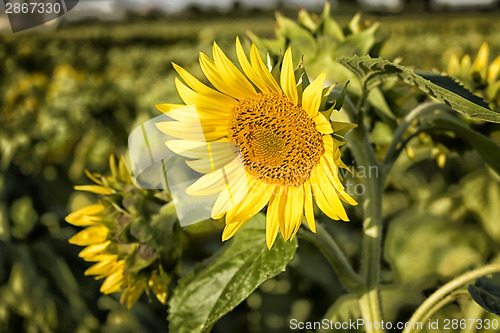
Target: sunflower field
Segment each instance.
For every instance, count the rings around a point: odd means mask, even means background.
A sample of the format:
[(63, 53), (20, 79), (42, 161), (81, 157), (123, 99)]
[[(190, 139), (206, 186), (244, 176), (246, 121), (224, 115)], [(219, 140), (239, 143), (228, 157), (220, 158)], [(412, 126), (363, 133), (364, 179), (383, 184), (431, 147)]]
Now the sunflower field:
[[(388, 16), (350, 11), (337, 13), (328, 3), (319, 11), (296, 9), (273, 13), (240, 10), (233, 15), (196, 13), (177, 17), (132, 17), (126, 22), (63, 22), (55, 28), (0, 35), (0, 332), (406, 332), (500, 332), (500, 236), (500, 23), (498, 12), (410, 13)], [(145, 180), (143, 163), (157, 166), (155, 177)]]

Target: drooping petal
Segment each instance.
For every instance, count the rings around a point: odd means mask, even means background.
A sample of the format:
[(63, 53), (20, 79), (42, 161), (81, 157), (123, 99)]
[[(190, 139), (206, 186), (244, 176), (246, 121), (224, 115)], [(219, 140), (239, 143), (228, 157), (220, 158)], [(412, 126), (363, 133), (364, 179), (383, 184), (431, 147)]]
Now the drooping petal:
[(281, 205), (280, 201), (283, 201), (283, 186), (276, 186), (275, 191), (272, 196), (269, 203), (266, 216), (266, 243), (268, 248), (270, 249), (274, 243), (281, 225), (282, 224), (283, 214), (280, 210)]
[[(323, 206), (327, 205), (326, 210), (335, 213), (331, 215), (337, 216), (344, 221), (349, 221), (349, 220), (335, 189), (335, 185), (330, 182), (330, 180), (325, 172), (325, 168), (319, 167), (315, 167), (315, 177), (318, 182), (322, 186), (317, 186), (312, 188), (316, 188), (315, 197), (319, 197), (322, 202)], [(324, 212), (323, 208), (320, 207)]]
[(303, 194), (302, 187), (289, 186), (287, 189), (286, 203), (285, 208), (285, 232), (283, 236), (285, 240), (289, 240), (296, 228), (300, 224), (303, 214), (303, 209), (304, 199)]
[(304, 210), (306, 221), (308, 225), (312, 232), (316, 232), (315, 221), (313, 207), (312, 191), (311, 186), (309, 180), (308, 180), (303, 184), (304, 192)]

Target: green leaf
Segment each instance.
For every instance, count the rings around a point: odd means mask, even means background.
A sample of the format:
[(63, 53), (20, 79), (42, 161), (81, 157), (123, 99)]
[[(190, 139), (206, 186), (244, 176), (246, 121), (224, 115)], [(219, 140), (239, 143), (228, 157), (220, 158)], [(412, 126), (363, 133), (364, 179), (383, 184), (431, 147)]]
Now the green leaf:
[(343, 104), (345, 97), (348, 85), (351, 81), (347, 81), (345, 82), (341, 82), (337, 83), (328, 96), (326, 100), (325, 109), (326, 110), (330, 110), (328, 109), (332, 108), (336, 110), (340, 110)]
[(417, 74), (435, 84), (441, 87), (453, 92), (458, 95), (466, 99), (486, 108), (489, 108), (488, 104), (483, 99), (478, 96), (474, 94), (462, 85), (451, 77), (446, 75), (442, 75), (434, 73), (417, 72)]
[(482, 277), (476, 281), (475, 285), (469, 285), (468, 291), (472, 299), (480, 306), (487, 311), (500, 316), (500, 285), (492, 280), (488, 278)]
[(234, 237), (229, 246), (217, 253), (196, 270), (181, 280), (170, 301), (170, 312), (168, 317), (171, 331), (180, 333), (185, 332), (206, 332), (217, 320), (230, 311), (249, 296), (253, 291), (265, 281), (284, 271), (288, 263), (294, 256), (297, 246), (297, 239), (287, 243), (279, 236), (270, 251), (266, 246), (265, 219), (264, 214), (258, 214), (248, 222)]
[[(339, 59), (339, 62), (358, 75), (361, 79), (365, 88), (369, 90), (378, 85), (381, 81), (389, 79), (399, 79), (409, 84), (418, 88), (429, 95), (446, 104), (456, 111), (476, 119), (493, 122), (500, 123), (500, 113), (494, 111), (484, 106), (483, 102), (478, 102), (477, 98), (470, 98), (470, 95), (464, 93), (465, 88), (450, 85), (448, 80), (439, 80), (433, 78), (434, 83), (417, 74), (413, 71), (402, 66), (380, 58), (372, 58), (368, 56), (359, 57), (355, 56), (350, 58), (345, 58)], [(443, 87), (439, 85), (443, 83)]]

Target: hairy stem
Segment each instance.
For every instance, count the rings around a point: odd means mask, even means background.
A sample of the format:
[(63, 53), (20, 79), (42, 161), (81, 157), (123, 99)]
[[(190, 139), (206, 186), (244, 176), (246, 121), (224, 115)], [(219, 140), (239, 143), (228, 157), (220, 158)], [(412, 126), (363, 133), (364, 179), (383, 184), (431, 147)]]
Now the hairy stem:
[[(382, 178), (378, 173), (375, 175), (369, 175), (364, 182), (365, 192), (363, 203), (364, 218), (363, 225), (363, 236), (361, 266), (361, 275), (364, 280), (365, 288), (359, 299), (360, 308), (365, 322), (370, 323), (366, 327), (366, 331), (370, 333), (384, 330), (375, 328), (376, 323), (382, 323), (382, 308), (379, 287), (382, 238)], [(374, 152), (364, 127), (360, 127), (350, 132), (350, 147), (352, 151), (358, 167), (369, 169), (374, 166), (378, 171), (379, 165), (376, 160)]]

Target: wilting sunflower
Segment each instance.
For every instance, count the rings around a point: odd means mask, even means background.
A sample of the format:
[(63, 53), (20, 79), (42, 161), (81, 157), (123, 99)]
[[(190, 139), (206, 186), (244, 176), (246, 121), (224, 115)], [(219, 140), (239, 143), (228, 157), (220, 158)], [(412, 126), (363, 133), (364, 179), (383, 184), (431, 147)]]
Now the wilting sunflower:
[[(338, 166), (345, 166), (340, 159), (339, 141), (332, 137), (333, 128), (319, 109), (325, 107), (324, 98), (331, 89), (324, 89), (325, 72), (304, 88), (307, 77), (295, 77), (291, 48), (286, 51), (282, 60), (281, 71), (275, 78), (260, 56), (256, 46), (252, 44), (249, 61), (237, 37), (236, 42), (237, 57), (243, 73), (235, 66), (214, 42), (212, 59), (200, 52), (200, 65), (205, 76), (215, 89), (206, 86), (178, 65), (173, 65), (183, 81), (175, 79), (177, 91), (185, 104), (158, 104), (157, 108), (175, 120), (156, 124), (160, 130), (182, 140), (170, 140), (165, 143), (171, 151), (193, 160), (185, 161), (192, 169), (204, 175), (185, 190), (188, 194), (193, 196), (219, 193), (211, 212), (212, 218), (216, 219), (225, 216), (225, 227), (222, 237), (223, 241), (231, 238), (249, 219), (268, 205), (266, 221), (266, 238), (268, 248), (272, 246), (280, 229), (285, 240), (293, 239), (304, 217), (311, 230), (315, 231), (313, 208), (313, 198), (321, 210), (332, 219), (349, 221), (341, 200), (355, 206), (355, 201), (346, 193), (339, 179)], [(196, 127), (203, 129), (201, 136), (196, 134)]]

